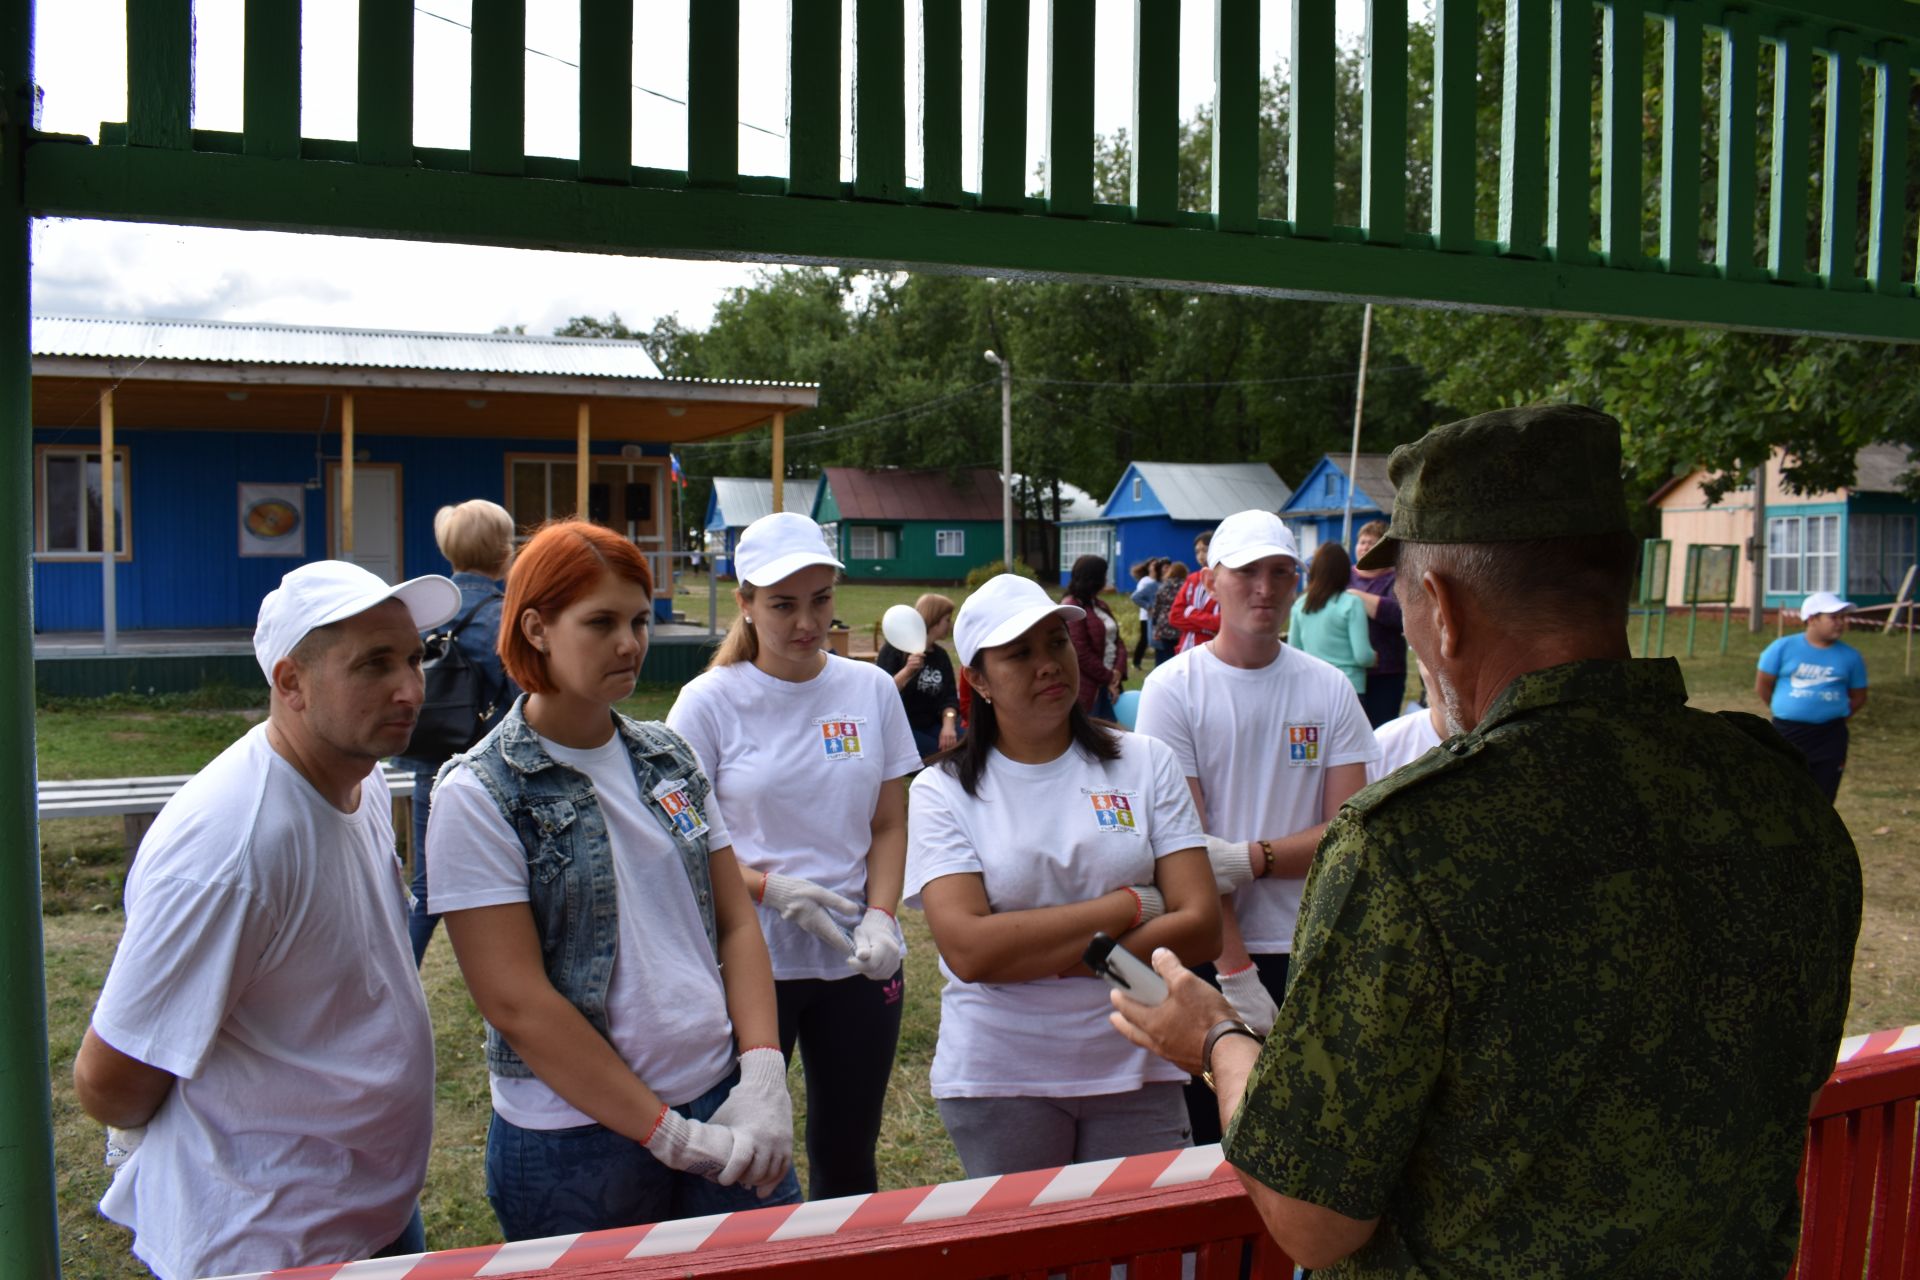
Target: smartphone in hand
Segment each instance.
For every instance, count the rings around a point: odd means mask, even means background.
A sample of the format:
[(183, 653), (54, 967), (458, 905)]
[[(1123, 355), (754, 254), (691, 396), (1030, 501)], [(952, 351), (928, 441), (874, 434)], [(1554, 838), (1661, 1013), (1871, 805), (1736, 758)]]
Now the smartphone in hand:
[(1103, 932), (1096, 932), (1082, 957), (1087, 966), (1112, 986), (1144, 1004), (1156, 1005), (1167, 999), (1168, 989), (1163, 979), (1149, 966)]

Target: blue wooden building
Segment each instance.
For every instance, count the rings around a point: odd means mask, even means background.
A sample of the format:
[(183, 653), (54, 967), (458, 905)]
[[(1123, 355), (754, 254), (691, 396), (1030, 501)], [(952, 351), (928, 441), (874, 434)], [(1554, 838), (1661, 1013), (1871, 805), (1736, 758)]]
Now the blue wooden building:
[(1396, 489), (1387, 477), (1387, 453), (1360, 453), (1352, 477), (1347, 474), (1350, 454), (1326, 454), (1304, 477), (1287, 502), (1280, 509), (1280, 515), (1297, 540), (1303, 566), (1322, 542), (1341, 541), (1349, 483), (1353, 489), (1352, 528), (1355, 533), (1368, 521), (1389, 519)]
[[(1194, 566), (1193, 538), (1212, 529), (1228, 515), (1247, 509), (1279, 510), (1293, 492), (1268, 463), (1189, 463), (1135, 462), (1129, 465), (1102, 508), (1100, 521), (1083, 524), (1080, 538), (1089, 542), (1101, 535), (1101, 523), (1111, 528), (1111, 562), (1121, 574), (1134, 562), (1162, 556)], [(1063, 536), (1063, 567), (1071, 565)]]
[[(772, 478), (730, 477), (713, 477), (703, 527), (706, 553), (716, 574), (727, 578), (733, 575), (732, 559), (739, 535), (747, 525), (773, 512)], [(820, 482), (817, 478), (786, 478), (782, 487), (782, 510), (811, 516)]]
[[(809, 384), (664, 379), (638, 343), (594, 339), (422, 333), (206, 322), (38, 316), (33, 329), (33, 624), (37, 634), (92, 633), (107, 641), (121, 633), (252, 628), (260, 600), (289, 568), (324, 557), (352, 558), (390, 581), (449, 568), (433, 541), (432, 520), (440, 506), (480, 496), (511, 511), (523, 537), (545, 520), (579, 511), (626, 534), (649, 557), (657, 582), (670, 582), (675, 513), (667, 443), (724, 436), (814, 405), (818, 392)], [(108, 505), (102, 458), (112, 457), (112, 589), (103, 580)]]

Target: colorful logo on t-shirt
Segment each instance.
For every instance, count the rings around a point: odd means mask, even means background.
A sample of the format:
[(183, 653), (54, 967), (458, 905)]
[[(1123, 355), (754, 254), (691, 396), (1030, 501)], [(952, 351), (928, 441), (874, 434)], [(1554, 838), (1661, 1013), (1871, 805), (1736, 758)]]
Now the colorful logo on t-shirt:
[(687, 790), (679, 789), (660, 795), (658, 801), (663, 811), (678, 830), (684, 835), (691, 837), (707, 829)]
[(1289, 766), (1314, 766), (1321, 763), (1321, 739), (1324, 726), (1317, 724), (1300, 724), (1288, 723), (1286, 727), (1288, 755), (1287, 760)]
[(829, 720), (820, 723), (826, 757), (830, 760), (841, 760), (858, 758), (861, 754), (860, 720)]
[(1097, 822), (1101, 828), (1134, 830), (1136, 826), (1128, 795), (1118, 793), (1091, 793), (1090, 798)]

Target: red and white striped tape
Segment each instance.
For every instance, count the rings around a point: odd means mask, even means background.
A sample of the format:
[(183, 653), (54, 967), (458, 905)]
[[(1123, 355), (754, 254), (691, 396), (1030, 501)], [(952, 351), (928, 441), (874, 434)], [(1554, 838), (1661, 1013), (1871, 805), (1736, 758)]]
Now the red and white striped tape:
[[(267, 1280), (271, 1277), (304, 1280), (463, 1280), (527, 1273), (562, 1274), (574, 1268), (637, 1258), (733, 1248), (952, 1219), (1196, 1183), (1231, 1176), (1218, 1144), (1194, 1148), (829, 1200), (435, 1253), (257, 1273), (227, 1280)], [(1920, 1024), (1845, 1038), (1836, 1054), (1837, 1066), (1920, 1048)]]

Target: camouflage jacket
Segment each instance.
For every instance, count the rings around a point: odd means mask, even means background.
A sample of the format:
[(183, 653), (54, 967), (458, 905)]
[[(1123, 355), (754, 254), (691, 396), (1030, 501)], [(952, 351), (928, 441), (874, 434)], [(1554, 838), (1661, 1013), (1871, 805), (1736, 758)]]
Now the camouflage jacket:
[(1830, 1073), (1844, 1021), (1861, 901), (1859, 861), (1847, 831), (1789, 746), (1758, 716), (1691, 710), (1676, 662), (1578, 662), (1523, 675), (1502, 692), (1481, 724), (1356, 795), (1328, 828), (1306, 887), (1284, 1007), (1225, 1139), (1231, 1162), (1278, 1191), (1380, 1224), (1366, 1246), (1317, 1277), (1780, 1277), (1788, 1271), (1798, 1232), (1797, 1178), (1811, 1097)]

